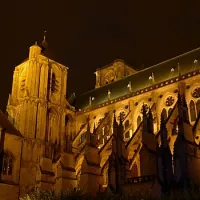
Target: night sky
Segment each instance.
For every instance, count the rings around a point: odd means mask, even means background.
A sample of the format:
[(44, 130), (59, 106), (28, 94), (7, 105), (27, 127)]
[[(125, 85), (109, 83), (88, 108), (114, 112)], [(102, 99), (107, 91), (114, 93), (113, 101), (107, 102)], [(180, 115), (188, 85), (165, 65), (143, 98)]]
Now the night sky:
[(75, 0), (49, 1), (45, 0), (35, 1), (20, 0), (16, 1), (16, 5), (10, 9), (11, 13), (10, 17), (4, 19), (3, 38), (1, 41), (1, 47), (4, 51), (1, 57), (1, 66), (0, 81), (1, 89), (0, 108), (4, 111), (11, 88), (14, 67), (19, 64), (28, 57), (29, 47), (37, 41), (42, 42), (44, 30), (47, 30), (48, 40), (49, 46), (53, 59), (69, 67), (68, 82), (68, 94), (73, 92), (79, 94), (94, 88), (95, 82), (95, 75), (92, 73), (98, 68), (108, 64), (119, 58), (123, 59), (135, 69), (141, 69), (173, 57), (191, 50), (200, 46), (200, 15), (199, 11), (200, 5), (200, 0), (170, 0), (166, 1), (132, 0), (128, 1), (124, 0)]

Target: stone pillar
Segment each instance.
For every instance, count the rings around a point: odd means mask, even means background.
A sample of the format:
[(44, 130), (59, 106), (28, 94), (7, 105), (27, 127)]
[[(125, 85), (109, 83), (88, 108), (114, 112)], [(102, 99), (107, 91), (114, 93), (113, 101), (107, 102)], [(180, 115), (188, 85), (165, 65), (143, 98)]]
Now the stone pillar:
[(96, 83), (95, 88), (99, 88), (101, 86), (100, 83), (100, 71), (98, 69), (95, 73), (96, 77)]
[(98, 148), (87, 145), (89, 146), (86, 147), (84, 159), (81, 167), (80, 182), (80, 189), (84, 191), (83, 192), (88, 194), (95, 197), (100, 190), (100, 185), (103, 185), (103, 180), (101, 184), (102, 177), (100, 165), (100, 157), (98, 153)]

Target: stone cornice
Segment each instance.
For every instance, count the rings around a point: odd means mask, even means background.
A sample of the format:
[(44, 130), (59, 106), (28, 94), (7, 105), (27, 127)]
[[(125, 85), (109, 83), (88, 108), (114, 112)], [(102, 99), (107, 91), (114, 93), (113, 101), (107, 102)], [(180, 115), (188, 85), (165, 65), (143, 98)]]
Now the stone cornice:
[(142, 89), (137, 91), (131, 92), (130, 93), (123, 96), (118, 97), (114, 99), (106, 101), (101, 104), (94, 106), (93, 106), (89, 108), (83, 109), (80, 111), (76, 111), (77, 116), (78, 115), (82, 115), (81, 114), (89, 112), (93, 110), (95, 110), (99, 108), (105, 107), (109, 105), (114, 104), (117, 102), (123, 101), (123, 100), (132, 98), (132, 97), (140, 95), (148, 92), (153, 91), (160, 88), (176, 83), (180, 83), (179, 82), (192, 77), (200, 74), (200, 70), (199, 69), (182, 75), (179, 78), (178, 76), (168, 80), (158, 83), (148, 87)]

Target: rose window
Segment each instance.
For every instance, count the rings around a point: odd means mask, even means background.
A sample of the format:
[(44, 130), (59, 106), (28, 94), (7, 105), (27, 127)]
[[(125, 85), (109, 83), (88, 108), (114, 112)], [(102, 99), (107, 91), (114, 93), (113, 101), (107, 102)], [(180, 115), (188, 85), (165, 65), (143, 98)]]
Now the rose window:
[(175, 100), (174, 101), (174, 97), (170, 96), (168, 97), (167, 98), (165, 104), (167, 106), (172, 106)]
[(200, 96), (200, 87), (198, 87), (194, 89), (192, 93), (192, 96), (195, 98), (199, 98)]

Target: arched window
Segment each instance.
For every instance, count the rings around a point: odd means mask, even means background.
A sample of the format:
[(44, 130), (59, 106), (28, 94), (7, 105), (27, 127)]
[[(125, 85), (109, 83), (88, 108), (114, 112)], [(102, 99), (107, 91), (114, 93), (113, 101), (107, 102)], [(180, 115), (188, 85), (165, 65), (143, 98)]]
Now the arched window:
[(127, 131), (125, 134), (125, 138), (128, 139), (126, 138), (130, 138), (130, 131)]
[(137, 127), (139, 127), (139, 125), (140, 125), (142, 121), (141, 116), (138, 116), (137, 121)]
[(66, 127), (69, 121), (69, 116), (67, 114), (65, 117), (65, 125)]
[(129, 126), (129, 120), (126, 120), (125, 124), (124, 125), (125, 131)]
[(162, 110), (161, 116), (162, 115), (166, 121), (167, 118), (167, 112), (165, 108)]
[(13, 157), (12, 155), (8, 153), (4, 153), (3, 159), (2, 172), (3, 175), (12, 175), (13, 165)]
[(51, 87), (51, 91), (54, 92), (56, 91), (56, 78), (55, 73), (52, 73), (52, 80)]
[(136, 163), (134, 163), (132, 169), (132, 177), (138, 177), (138, 168)]
[(197, 116), (199, 114), (200, 110), (200, 99), (199, 99), (196, 104)]
[(195, 105), (193, 101), (190, 101), (190, 107), (189, 105), (190, 109), (190, 112), (191, 122), (194, 122), (196, 120), (196, 116)]

